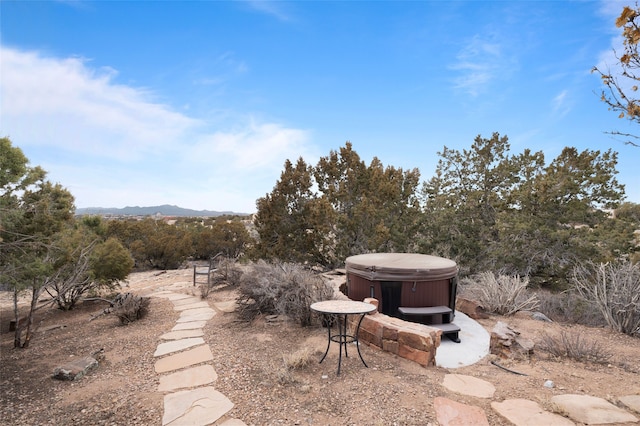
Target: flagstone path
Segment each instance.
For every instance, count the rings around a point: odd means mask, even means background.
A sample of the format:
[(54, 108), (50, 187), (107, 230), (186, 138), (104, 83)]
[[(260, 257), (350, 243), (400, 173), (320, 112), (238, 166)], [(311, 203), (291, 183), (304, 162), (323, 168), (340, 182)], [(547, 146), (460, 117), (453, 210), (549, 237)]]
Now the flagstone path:
[[(203, 338), (203, 326), (219, 312), (232, 312), (236, 306), (233, 301), (215, 303), (212, 309), (208, 302), (196, 297), (182, 292), (187, 286), (183, 284), (172, 287), (149, 287), (153, 296), (165, 298), (173, 303), (175, 312), (181, 312), (175, 326), (161, 337), (154, 354), (156, 361), (154, 367), (156, 373), (160, 375), (158, 391), (164, 394), (164, 410), (162, 426), (206, 425), (229, 426), (247, 426), (241, 419), (229, 418), (226, 414), (235, 406), (227, 397), (215, 389), (217, 374), (210, 361), (214, 358), (210, 348)], [(491, 402), (492, 409), (509, 422), (517, 426), (560, 426), (580, 424), (640, 424), (640, 395), (628, 395), (617, 398), (618, 406), (604, 399), (586, 395), (556, 395), (550, 399), (550, 405), (555, 412), (547, 411), (536, 402), (525, 399), (509, 399)], [(461, 403), (449, 398), (435, 397), (434, 402), (435, 415), (440, 426), (467, 425), (472, 426), (489, 425), (486, 414), (481, 407)], [(496, 388), (489, 382), (472, 376), (456, 374), (446, 374), (441, 385), (453, 393), (483, 399), (492, 399)]]
[[(596, 424), (600, 425), (609, 424), (637, 424), (640, 419), (629, 411), (634, 411), (640, 415), (640, 395), (631, 395), (618, 398), (618, 402), (630, 410), (621, 408), (603, 399), (587, 395), (578, 395), (569, 394), (555, 396), (550, 399), (555, 413), (544, 410), (537, 402), (525, 399), (507, 399), (501, 402), (493, 401), (491, 406), (498, 414), (516, 426), (571, 426), (577, 423), (589, 425)], [(488, 425), (486, 414), (482, 408), (476, 406), (463, 404), (447, 398), (438, 397), (434, 401), (434, 406), (438, 422), (441, 426), (450, 425)], [(442, 385), (449, 390), (458, 394), (480, 398), (492, 398), (495, 389), (493, 385), (487, 381), (470, 376), (455, 374), (447, 374), (444, 378)]]
[(209, 320), (216, 315), (216, 310), (212, 309), (207, 301), (203, 301), (198, 297), (163, 289), (152, 295), (165, 298), (173, 303), (175, 311), (180, 312), (180, 316), (172, 330), (162, 335), (154, 353), (156, 360), (154, 367), (156, 373), (160, 374), (160, 381), (158, 391), (164, 393), (164, 411), (162, 426), (195, 425), (247, 426), (241, 420), (224, 417), (235, 406), (227, 397), (215, 389), (217, 374), (213, 366), (209, 363), (213, 358), (211, 350), (203, 338), (203, 328)]

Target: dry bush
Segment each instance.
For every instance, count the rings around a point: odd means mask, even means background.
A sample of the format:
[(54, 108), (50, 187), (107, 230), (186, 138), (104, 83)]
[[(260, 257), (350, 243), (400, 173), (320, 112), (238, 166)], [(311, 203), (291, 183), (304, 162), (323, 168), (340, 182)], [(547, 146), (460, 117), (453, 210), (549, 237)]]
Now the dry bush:
[(111, 305), (90, 319), (93, 320), (107, 314), (112, 314), (118, 317), (121, 324), (127, 324), (142, 318), (148, 313), (148, 309), (150, 302), (150, 298), (139, 296), (129, 292), (125, 293), (119, 293), (111, 300), (99, 298), (86, 299), (89, 300), (101, 300), (109, 303)]
[(241, 268), (237, 264), (236, 260), (224, 257), (217, 261), (216, 270), (211, 272), (211, 277), (208, 283), (203, 283), (199, 285), (199, 290), (201, 299), (207, 299), (210, 293), (213, 289), (222, 285), (226, 285), (237, 286), (240, 282), (243, 272)]
[(112, 313), (117, 316), (122, 324), (127, 324), (142, 318), (147, 314), (150, 301), (149, 297), (143, 297), (135, 295), (131, 293), (120, 293), (116, 299), (113, 308)]
[(585, 300), (577, 295), (575, 291), (565, 291), (556, 293), (545, 290), (538, 290), (536, 293), (540, 303), (538, 310), (554, 321), (563, 323), (580, 324), (592, 327), (599, 327), (607, 325), (602, 315), (599, 310), (595, 308), (593, 303)]
[(333, 290), (319, 275), (305, 269), (301, 265), (288, 263), (267, 263), (263, 261), (248, 266), (247, 270), (240, 279), (238, 303), (239, 307), (238, 312), (241, 318), (249, 321), (261, 314), (273, 314), (286, 316), (303, 326), (311, 325), (313, 317), (310, 305), (315, 302), (332, 298)]
[(282, 384), (296, 383), (293, 373), (296, 370), (301, 370), (307, 367), (313, 360), (314, 351), (307, 347), (305, 347), (295, 352), (287, 354), (283, 354), (283, 366), (278, 372), (278, 381)]
[(551, 336), (545, 333), (537, 347), (557, 358), (562, 359), (569, 359), (582, 362), (590, 362), (602, 364), (606, 364), (611, 358), (611, 354), (605, 349), (595, 340), (590, 340), (580, 333), (570, 333), (564, 330), (557, 336)]
[(592, 303), (603, 316), (608, 326), (616, 331), (635, 336), (640, 336), (640, 265), (631, 263), (626, 260), (612, 263), (600, 264), (589, 263), (580, 265), (574, 268), (571, 280), (572, 288), (586, 301)]
[(526, 310), (533, 310), (537, 309), (539, 302), (537, 296), (529, 292), (527, 288), (529, 282), (528, 277), (522, 278), (518, 276), (496, 275), (492, 271), (487, 271), (461, 280), (461, 293), (478, 301), (485, 310), (503, 315), (511, 315), (519, 311)]
[(241, 268), (237, 265), (237, 260), (225, 257), (219, 261), (216, 272), (216, 275), (220, 275), (225, 282), (229, 285), (235, 286), (239, 285), (243, 272)]

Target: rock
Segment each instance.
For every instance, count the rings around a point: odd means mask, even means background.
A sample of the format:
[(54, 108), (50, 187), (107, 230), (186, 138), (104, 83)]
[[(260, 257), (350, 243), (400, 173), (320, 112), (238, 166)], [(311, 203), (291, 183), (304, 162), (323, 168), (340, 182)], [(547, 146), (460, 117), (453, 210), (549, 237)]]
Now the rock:
[(485, 310), (478, 302), (464, 298), (458, 297), (456, 300), (456, 310), (460, 311), (468, 316), (473, 319), (485, 319), (490, 317)]
[(638, 421), (638, 418), (626, 411), (612, 404), (601, 398), (587, 395), (567, 394), (552, 397), (551, 401), (555, 407), (555, 411), (565, 414), (569, 417), (577, 422), (589, 425), (594, 424), (633, 423)]
[(160, 377), (160, 382), (158, 388), (158, 392), (165, 392), (185, 388), (191, 388), (210, 384), (217, 380), (217, 375), (212, 365), (208, 364), (204, 364), (198, 366), (177, 371), (177, 372)]
[(495, 387), (489, 382), (471, 376), (456, 374), (446, 374), (443, 381), (443, 386), (452, 391), (460, 394), (478, 397), (479, 398), (491, 398), (495, 391)]
[(548, 380), (544, 382), (544, 387), (549, 388), (554, 388), (555, 386), (554, 382), (552, 380)]
[(527, 357), (533, 354), (535, 343), (530, 339), (522, 337), (519, 332), (512, 328), (504, 322), (497, 322), (492, 331), (490, 337), (490, 352), (503, 358), (516, 358)]
[(623, 396), (618, 398), (620, 402), (630, 409), (636, 411), (634, 412), (640, 413), (640, 395), (626, 395), (628, 396)]
[(535, 426), (539, 425), (552, 426), (571, 426), (575, 424), (568, 419), (559, 415), (543, 410), (536, 402), (524, 399), (511, 399), (500, 402), (492, 402), (491, 407), (499, 414), (517, 426)]
[(544, 314), (540, 312), (533, 312), (531, 316), (532, 319), (539, 321), (550, 322), (554, 322)]
[(90, 356), (72, 361), (62, 366), (55, 368), (53, 374), (54, 379), (69, 381), (77, 380), (81, 378), (89, 372), (98, 367), (98, 361), (93, 357)]
[(169, 394), (164, 397), (164, 413), (162, 421), (163, 426), (167, 425), (176, 426), (183, 425), (210, 424), (216, 421), (233, 408), (234, 404), (226, 397), (212, 387), (202, 387), (192, 390), (180, 391), (175, 393)]
[(438, 423), (443, 426), (460, 426), (464, 425), (475, 426), (480, 426), (489, 425), (486, 415), (483, 409), (479, 407), (464, 404), (442, 397), (436, 397), (434, 400), (434, 407)]

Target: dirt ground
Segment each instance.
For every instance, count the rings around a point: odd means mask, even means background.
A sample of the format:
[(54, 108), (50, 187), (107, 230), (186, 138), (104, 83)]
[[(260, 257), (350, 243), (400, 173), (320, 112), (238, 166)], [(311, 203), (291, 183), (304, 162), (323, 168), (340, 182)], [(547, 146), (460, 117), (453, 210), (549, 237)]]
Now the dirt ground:
[[(544, 333), (556, 336), (561, 330), (580, 335), (589, 342), (596, 342), (612, 356), (606, 365), (553, 359), (538, 348), (529, 360), (498, 360), (502, 365), (527, 375), (516, 375), (500, 369), (490, 363), (494, 356), (489, 356), (474, 365), (452, 370), (435, 367), (426, 368), (364, 344), (361, 352), (370, 367), (365, 369), (353, 351), (343, 362), (341, 376), (336, 376), (337, 352), (332, 350), (322, 364), (317, 363), (326, 346), (326, 329), (319, 327), (302, 328), (283, 320), (267, 321), (264, 317), (250, 324), (238, 321), (235, 314), (219, 312), (205, 327), (205, 338), (215, 356), (212, 362), (218, 377), (214, 386), (236, 405), (228, 415), (252, 425), (436, 425), (433, 397), (443, 396), (456, 401), (483, 407), (491, 425), (510, 424), (491, 409), (490, 402), (514, 398), (528, 398), (548, 409), (551, 396), (565, 393), (588, 394), (614, 401), (619, 395), (640, 394), (640, 339), (614, 333), (606, 329), (545, 323), (526, 318), (493, 316), (480, 322), (489, 332), (497, 321), (503, 321), (535, 341), (540, 342)], [(9, 294), (0, 294), (0, 423), (10, 425), (160, 425), (163, 412), (163, 395), (156, 391), (160, 378), (154, 371), (153, 353), (161, 335), (173, 327), (178, 316), (170, 302), (162, 298), (152, 298), (149, 313), (144, 319), (122, 327), (116, 318), (107, 315), (93, 321), (88, 320), (106, 306), (100, 302), (84, 302), (71, 312), (63, 312), (52, 308), (40, 310), (36, 323), (38, 328), (28, 349), (13, 349), (13, 333), (7, 330), (13, 314)], [(446, 373), (471, 375), (491, 382), (497, 388), (492, 400), (453, 394), (441, 385)], [(65, 382), (52, 379), (54, 368), (74, 359), (86, 356), (103, 347), (105, 356), (98, 368), (78, 381)], [(180, 281), (190, 280), (190, 269), (161, 274), (148, 272), (132, 274), (127, 290), (149, 295), (155, 289)], [(212, 292), (208, 298), (210, 304), (234, 299), (234, 289), (224, 287)], [(286, 368), (285, 358), (300, 360), (303, 365), (298, 369)], [(555, 388), (543, 387), (546, 379), (555, 382)]]

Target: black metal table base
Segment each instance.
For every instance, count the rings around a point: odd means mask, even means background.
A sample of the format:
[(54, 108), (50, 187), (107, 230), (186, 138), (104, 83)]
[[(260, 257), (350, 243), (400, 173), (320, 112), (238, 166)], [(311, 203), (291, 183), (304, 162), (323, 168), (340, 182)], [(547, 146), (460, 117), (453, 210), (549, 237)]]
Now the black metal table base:
[(340, 375), (343, 349), (345, 357), (348, 357), (347, 344), (355, 342), (359, 357), (365, 367), (369, 368), (362, 356), (358, 339), (359, 330), (362, 322), (366, 314), (360, 314), (360, 318), (357, 324), (355, 331), (353, 335), (347, 334), (347, 318), (348, 314), (324, 314), (325, 317), (337, 317), (338, 334), (331, 334), (331, 327), (333, 323), (332, 319), (326, 321), (328, 333), (328, 343), (324, 354), (318, 363), (322, 363), (326, 357), (329, 351), (332, 342), (339, 343), (339, 354), (337, 375)]

